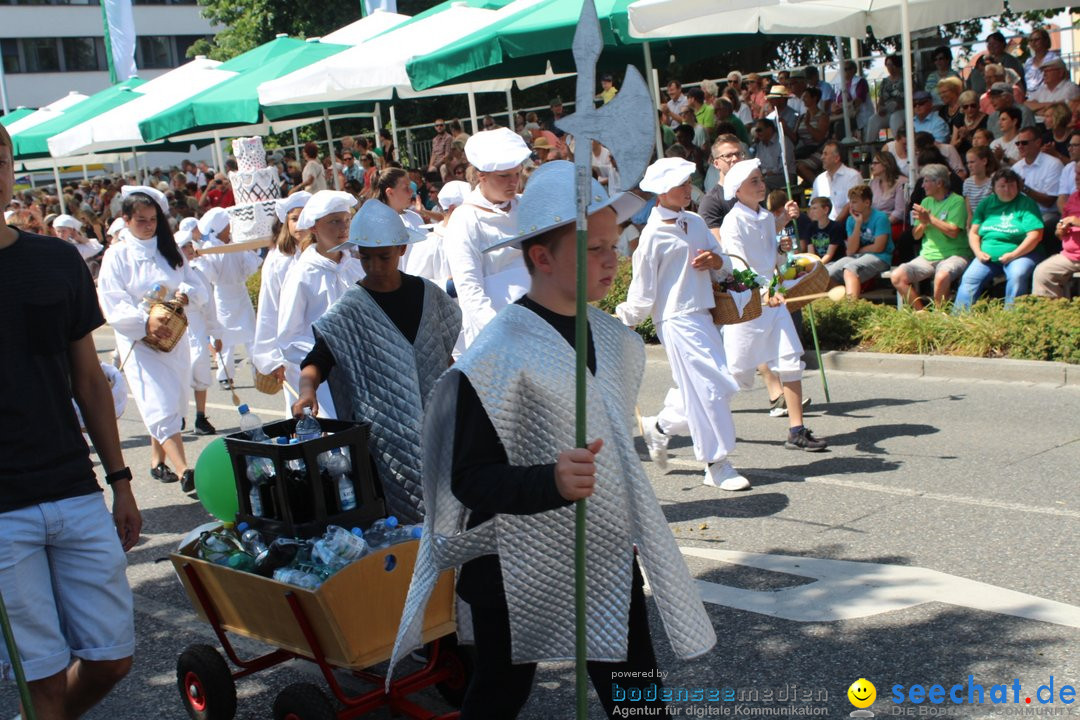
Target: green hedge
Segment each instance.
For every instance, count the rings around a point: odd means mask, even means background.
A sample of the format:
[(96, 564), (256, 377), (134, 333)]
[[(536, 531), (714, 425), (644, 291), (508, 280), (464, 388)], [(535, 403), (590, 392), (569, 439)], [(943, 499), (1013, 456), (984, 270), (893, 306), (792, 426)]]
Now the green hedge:
[[(631, 268), (631, 261), (627, 258), (621, 258), (619, 264), (616, 275), (608, 294), (595, 305), (609, 314), (614, 314), (616, 306), (626, 299), (630, 282), (632, 277)], [(636, 330), (647, 343), (659, 343), (651, 317), (636, 327)]]

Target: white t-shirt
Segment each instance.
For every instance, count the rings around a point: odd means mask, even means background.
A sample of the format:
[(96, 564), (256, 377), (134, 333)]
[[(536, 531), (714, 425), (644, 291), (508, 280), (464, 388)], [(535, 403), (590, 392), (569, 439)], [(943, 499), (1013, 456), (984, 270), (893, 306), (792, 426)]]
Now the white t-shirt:
[(1078, 86), (1070, 80), (1064, 79), (1052, 90), (1044, 83), (1036, 90), (1029, 95), (1029, 101), (1044, 103), (1054, 103), (1061, 102), (1067, 104), (1074, 99), (1080, 96), (1080, 86)]
[(325, 169), (321, 163), (315, 160), (310, 160), (304, 167), (302, 173), (302, 180), (307, 181), (310, 177), (314, 181), (305, 189), (312, 194), (319, 191), (328, 189), (327, 182), (325, 176)]
[(669, 123), (672, 129), (683, 123), (682, 116), (688, 107), (688, 99), (686, 95), (682, 93), (677, 100), (668, 100), (666, 105), (670, 113), (674, 116), (673, 120)]
[(992, 141), (990, 146), (992, 150), (1001, 149), (1003, 153), (1003, 156), (1008, 163), (1016, 163), (1020, 158), (1019, 150), (1015, 143), (1018, 135), (1011, 141), (1006, 141), (1003, 137), (999, 137)]
[(814, 180), (811, 199), (818, 197), (829, 197), (833, 206), (829, 216), (834, 221), (848, 204), (848, 193), (851, 188), (855, 187), (863, 182), (861, 174), (857, 171), (843, 164), (832, 177), (827, 172), (823, 172)]
[[(1020, 160), (1011, 167), (1024, 181), (1025, 185), (1038, 192), (1057, 196), (1063, 167), (1061, 162), (1048, 154), (1040, 152), (1036, 158), (1035, 162), (1030, 164), (1025, 160)], [(1056, 210), (1056, 204), (1052, 202), (1046, 205), (1040, 204), (1040, 209), (1044, 212)]]
[(1076, 161), (1073, 161), (1063, 167), (1061, 174), (1059, 184), (1058, 195), (1068, 196), (1077, 191), (1075, 176)]

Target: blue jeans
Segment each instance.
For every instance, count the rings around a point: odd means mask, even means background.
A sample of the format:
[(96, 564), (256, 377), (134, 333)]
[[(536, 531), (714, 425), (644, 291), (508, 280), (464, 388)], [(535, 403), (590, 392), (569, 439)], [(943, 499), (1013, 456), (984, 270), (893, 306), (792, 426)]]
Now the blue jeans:
[(967, 310), (981, 293), (986, 285), (992, 278), (1004, 274), (1006, 280), (1005, 307), (1011, 307), (1016, 297), (1031, 293), (1033, 271), (1042, 258), (1041, 253), (1034, 251), (1004, 264), (995, 261), (983, 262), (978, 259), (973, 259), (963, 274), (956, 296), (955, 310)]

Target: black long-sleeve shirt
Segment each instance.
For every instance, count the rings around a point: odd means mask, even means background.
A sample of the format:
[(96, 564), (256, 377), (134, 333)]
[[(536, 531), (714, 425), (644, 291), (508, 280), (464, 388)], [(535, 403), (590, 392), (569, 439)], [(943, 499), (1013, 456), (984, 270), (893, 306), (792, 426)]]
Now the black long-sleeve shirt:
[[(452, 488), (455, 497), (472, 511), (468, 523), (471, 528), (489, 519), (495, 514), (534, 514), (572, 504), (559, 494), (555, 481), (555, 463), (529, 466), (510, 466), (506, 452), (475, 390), (466, 377), (461, 376), (458, 392), (453, 453)], [(496, 606), (505, 603), (500, 564), (497, 555), (486, 555), (466, 563), (462, 568), (457, 589), (458, 595), (473, 606)], [(575, 347), (575, 318), (554, 313), (525, 296), (516, 302), (535, 313), (555, 328), (571, 346)], [(588, 335), (588, 368), (594, 375), (596, 368), (595, 348), (590, 327)]]

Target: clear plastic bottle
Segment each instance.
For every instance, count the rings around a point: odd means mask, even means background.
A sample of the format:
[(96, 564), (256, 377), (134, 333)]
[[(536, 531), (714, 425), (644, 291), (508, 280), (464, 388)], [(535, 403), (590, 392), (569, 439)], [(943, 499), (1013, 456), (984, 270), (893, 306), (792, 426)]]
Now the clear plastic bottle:
[(252, 515), (263, 518), (266, 514), (267, 504), (266, 500), (273, 502), (272, 493), (270, 489), (276, 480), (276, 472), (273, 461), (266, 457), (248, 456), (246, 460), (247, 472), (247, 477), (251, 485), (248, 498), (250, 503)]
[(240, 533), (240, 537), (241, 543), (246, 551), (256, 558), (267, 550), (267, 546), (258, 530), (252, 528), (245, 522), (241, 522), (236, 527), (237, 532)]
[(240, 427), (242, 432), (246, 433), (248, 439), (255, 442), (272, 442), (266, 434), (262, 426), (262, 422), (258, 415), (252, 412), (247, 404), (242, 404), (237, 407), (240, 417)]
[(319, 438), (322, 434), (321, 426), (311, 413), (311, 408), (304, 408), (303, 412), (303, 416), (297, 423), (295, 432), (297, 440), (304, 441)]
[(145, 293), (140, 303), (140, 310), (149, 314), (150, 309), (155, 303), (163, 301), (166, 291), (162, 284), (157, 283)]
[(338, 569), (355, 561), (367, 554), (369, 550), (368, 545), (359, 528), (354, 528), (351, 532), (339, 526), (330, 525), (321, 539), (315, 543), (315, 557), (328, 567)]
[[(287, 476), (286, 492), (289, 498), (289, 504), (294, 522), (307, 522), (314, 518), (314, 501), (311, 481), (306, 463), (303, 459), (298, 458), (286, 461)], [(289, 445), (299, 444), (296, 438), (288, 440)]]
[(213, 563), (239, 570), (249, 571), (254, 568), (254, 559), (244, 548), (237, 537), (228, 530), (220, 529), (220, 530), (204, 532), (200, 537), (197, 550), (198, 557)]
[(275, 570), (272, 577), (277, 581), (310, 590), (315, 590), (321, 585), (322, 579), (317, 575), (309, 573), (297, 568), (290, 568), (286, 567)]
[(390, 544), (388, 537), (389, 533), (395, 529), (399, 524), (398, 519), (392, 515), (384, 519), (376, 520), (368, 530), (364, 531), (364, 537), (369, 546), (372, 550), (379, 549), (386, 547)]
[(311, 560), (312, 548), (313, 543), (309, 540), (282, 537), (274, 540), (267, 549), (256, 557), (256, 572), (266, 577), (271, 577), (276, 570)]
[(388, 545), (392, 545), (415, 540), (419, 540), (422, 536), (423, 529), (421, 525), (410, 525), (408, 526), (399, 526), (388, 532), (386, 536)]
[(357, 507), (354, 484), (349, 474), (351, 470), (351, 464), (348, 458), (342, 453), (340, 448), (335, 448), (319, 457), (325, 457), (324, 465), (336, 489), (339, 507), (342, 512), (354, 509)]

